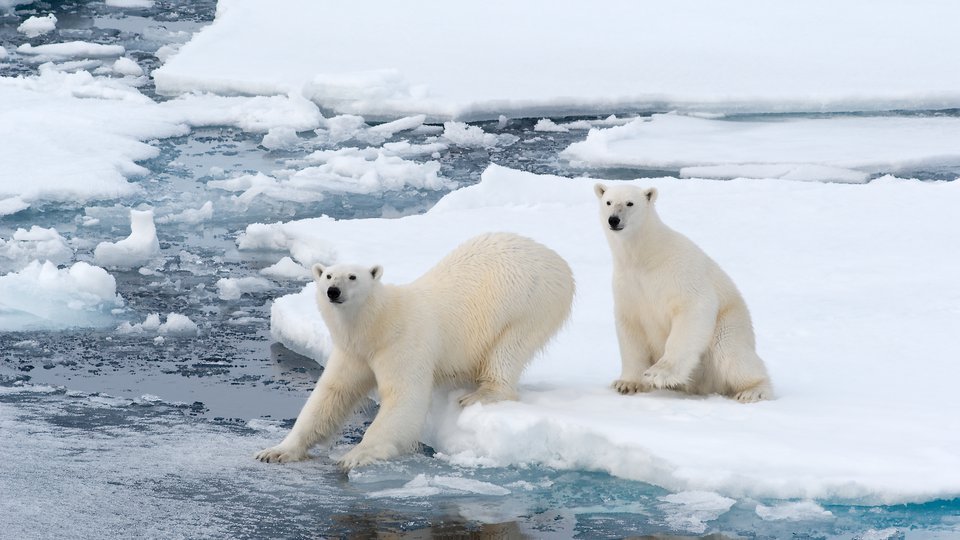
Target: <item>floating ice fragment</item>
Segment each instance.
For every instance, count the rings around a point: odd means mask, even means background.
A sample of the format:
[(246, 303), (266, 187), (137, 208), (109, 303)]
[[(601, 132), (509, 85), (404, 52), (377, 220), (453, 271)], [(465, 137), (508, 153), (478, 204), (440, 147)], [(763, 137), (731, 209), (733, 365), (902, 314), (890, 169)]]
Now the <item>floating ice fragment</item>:
[(477, 495), (502, 496), (512, 493), (508, 489), (491, 483), (459, 477), (436, 475), (430, 478), (421, 473), (400, 488), (382, 490), (369, 493), (368, 498), (403, 498), (426, 497), (437, 495), (461, 495), (466, 494)]
[(658, 499), (667, 504), (663, 507), (667, 524), (674, 529), (699, 533), (705, 532), (707, 527), (706, 522), (715, 520), (728, 511), (736, 503), (734, 499), (722, 496), (715, 492), (699, 491), (687, 491), (663, 496)]
[(477, 126), (471, 126), (462, 122), (445, 122), (444, 125), (443, 139), (463, 148), (492, 148), (499, 145), (506, 146), (515, 143), (519, 138), (513, 135), (507, 134), (495, 134), (483, 132), (483, 129)]
[(33, 16), (27, 19), (17, 27), (18, 32), (25, 34), (29, 38), (33, 38), (53, 31), (56, 27), (57, 19), (55, 15), (51, 13), (43, 17), (37, 16)]
[(148, 315), (142, 323), (132, 324), (126, 321), (117, 327), (116, 331), (121, 334), (132, 334), (155, 333), (162, 335), (173, 336), (192, 336), (197, 334), (199, 330), (198, 325), (185, 315), (174, 313), (167, 314), (166, 322), (161, 323), (161, 317), (156, 312)]
[(306, 280), (311, 279), (311, 274), (310, 270), (299, 264), (289, 257), (283, 257), (280, 261), (268, 267), (264, 268), (260, 271), (261, 274), (269, 277), (283, 279)]
[(264, 136), (260, 144), (269, 150), (288, 149), (296, 147), (301, 141), (297, 133), (292, 127), (273, 127)]
[(126, 238), (115, 243), (102, 242), (95, 248), (94, 253), (95, 260), (101, 265), (127, 269), (143, 265), (149, 261), (158, 254), (160, 249), (154, 222), (154, 214), (152, 210), (139, 211), (131, 209), (130, 213), (131, 225), (131, 234)]
[(797, 502), (788, 502), (771, 506), (767, 506), (762, 504), (757, 505), (755, 511), (760, 518), (766, 521), (794, 521), (819, 520), (833, 518), (833, 513), (825, 509), (814, 501), (799, 501)]
[(93, 43), (81, 41), (71, 41), (73, 42), (54, 43), (35, 46), (28, 44), (22, 44), (17, 49), (18, 53), (30, 56), (40, 56), (52, 58), (97, 58), (122, 56), (125, 52), (125, 47), (118, 45), (110, 45)]
[(116, 292), (116, 283), (114, 278), (102, 268), (80, 261), (68, 268), (58, 269), (56, 265), (50, 262), (33, 261), (20, 271), (0, 276), (0, 330), (10, 330), (61, 329), (75, 327), (101, 327), (110, 325), (114, 319), (111, 310), (123, 306), (123, 301)]
[(21, 268), (32, 260), (49, 261), (58, 264), (65, 264), (73, 258), (73, 251), (67, 244), (65, 239), (53, 228), (46, 229), (35, 225), (28, 230), (19, 228), (8, 242), (0, 238), (0, 270), (11, 270)]
[(541, 132), (568, 132), (569, 128), (557, 124), (550, 119), (546, 118), (543, 118), (538, 121), (534, 127), (534, 131)]
[(177, 222), (189, 224), (196, 224), (208, 221), (213, 218), (213, 205), (212, 201), (207, 201), (198, 209), (186, 209), (178, 213), (160, 217), (155, 221), (159, 224)]
[(223, 278), (218, 280), (216, 284), (219, 298), (223, 300), (237, 300), (244, 294), (265, 292), (270, 290), (275, 286), (272, 282), (264, 278), (250, 276), (241, 278)]
[(154, 7), (154, 0), (105, 0), (105, 4), (110, 7), (138, 9), (148, 9)]
[(135, 61), (128, 57), (120, 57), (113, 63), (111, 68), (114, 73), (125, 76), (138, 77), (143, 75), (143, 69)]

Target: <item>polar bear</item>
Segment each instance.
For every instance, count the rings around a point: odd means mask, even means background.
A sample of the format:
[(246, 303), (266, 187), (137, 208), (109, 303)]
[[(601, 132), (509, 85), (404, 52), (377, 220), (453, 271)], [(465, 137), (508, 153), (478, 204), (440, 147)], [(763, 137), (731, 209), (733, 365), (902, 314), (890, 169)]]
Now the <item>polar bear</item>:
[(665, 225), (656, 212), (657, 189), (623, 185), (609, 187), (596, 183), (595, 192), (599, 200), (600, 216), (613, 257), (613, 286), (616, 326), (622, 362), (622, 376), (612, 384), (619, 393), (628, 394), (662, 388), (672, 388), (696, 394), (719, 393), (745, 403), (772, 398), (772, 389), (764, 363), (755, 351), (755, 338), (749, 313), (744, 300), (729, 276), (705, 253), (688, 238)]
[(318, 306), (335, 345), (322, 375), (287, 437), (277, 446), (260, 451), (255, 458), (269, 463), (302, 460), (313, 445), (334, 436), (361, 398), (375, 387), (381, 397), (380, 410), (359, 444), (342, 458), (339, 465), (345, 470), (396, 456), (415, 447), (426, 417), (432, 390), (437, 383), (477, 383), (477, 389), (459, 400), (462, 406), (517, 398), (516, 385), (523, 369), (569, 317), (575, 287), (571, 270), (563, 258), (550, 249), (530, 239), (512, 233), (492, 233), (473, 238), (455, 249), (424, 275), (408, 285), (382, 284), (382, 266), (365, 267), (352, 265), (313, 266)]

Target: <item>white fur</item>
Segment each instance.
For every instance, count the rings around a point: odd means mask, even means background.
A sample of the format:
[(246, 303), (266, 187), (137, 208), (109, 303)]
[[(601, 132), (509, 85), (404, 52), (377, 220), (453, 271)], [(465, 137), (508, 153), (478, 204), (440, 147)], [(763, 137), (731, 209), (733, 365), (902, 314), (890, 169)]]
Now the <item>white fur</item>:
[(613, 287), (616, 323), (622, 362), (622, 375), (613, 385), (619, 392), (627, 394), (659, 388), (671, 388), (695, 394), (719, 393), (746, 403), (771, 398), (772, 392), (765, 366), (755, 351), (755, 338), (747, 306), (732, 280), (716, 263), (688, 238), (665, 225), (654, 209), (658, 191), (626, 185), (610, 187), (598, 183), (594, 188), (599, 199), (600, 215), (613, 256)]
[[(376, 386), (381, 398), (380, 410), (362, 439), (340, 462), (344, 470), (393, 457), (414, 448), (420, 435), (434, 385), (443, 382), (474, 382), (479, 388), (461, 399), (461, 405), (517, 398), (516, 385), (523, 369), (568, 318), (575, 285), (569, 265), (555, 252), (527, 238), (507, 233), (492, 233), (466, 241), (416, 281), (403, 286), (382, 284), (382, 268), (339, 265), (327, 268), (314, 266), (318, 306), (335, 345), (324, 371), (288, 436), (278, 446), (261, 451), (256, 457), (264, 462), (304, 460), (310, 447), (333, 436), (361, 398)], [(332, 286), (339, 289), (342, 303), (334, 303), (327, 295)]]

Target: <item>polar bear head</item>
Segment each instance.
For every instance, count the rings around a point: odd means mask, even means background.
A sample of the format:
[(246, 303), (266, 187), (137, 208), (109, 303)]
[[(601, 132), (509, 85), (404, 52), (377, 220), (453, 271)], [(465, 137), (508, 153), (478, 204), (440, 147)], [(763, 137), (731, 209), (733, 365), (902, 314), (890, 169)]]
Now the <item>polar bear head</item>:
[(594, 190), (599, 200), (600, 217), (605, 228), (615, 233), (626, 230), (637, 229), (651, 212), (658, 193), (655, 188), (642, 188), (630, 185), (619, 185), (610, 187), (599, 183), (594, 186)]
[(384, 269), (379, 265), (371, 267), (356, 265), (336, 265), (325, 267), (320, 264), (315, 264), (312, 268), (312, 273), (317, 286), (317, 300), (320, 305), (327, 304), (338, 306), (347, 306), (356, 307), (363, 304), (380, 282)]

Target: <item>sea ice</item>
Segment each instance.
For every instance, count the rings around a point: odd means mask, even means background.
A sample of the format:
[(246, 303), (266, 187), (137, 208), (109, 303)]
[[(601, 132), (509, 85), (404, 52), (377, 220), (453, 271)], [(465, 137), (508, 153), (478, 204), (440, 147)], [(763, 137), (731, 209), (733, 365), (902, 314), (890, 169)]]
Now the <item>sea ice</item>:
[(168, 223), (174, 223), (199, 224), (211, 220), (214, 214), (212, 201), (207, 201), (198, 209), (187, 208), (178, 213), (166, 215), (156, 219), (156, 222), (161, 224)]
[(105, 4), (110, 7), (139, 9), (151, 9), (154, 5), (154, 0), (105, 0)]
[(57, 19), (54, 14), (49, 14), (45, 16), (31, 16), (18, 26), (17, 30), (25, 35), (29, 38), (34, 38), (51, 32), (56, 29)]
[(144, 74), (143, 70), (135, 61), (128, 57), (120, 57), (112, 64), (111, 69), (116, 73), (123, 76), (138, 77)]
[(154, 221), (154, 214), (152, 210), (136, 210), (130, 209), (131, 233), (128, 237), (114, 243), (108, 242), (103, 242), (97, 245), (94, 251), (94, 258), (100, 264), (104, 266), (128, 269), (144, 265), (159, 254), (160, 249)]
[(124, 303), (116, 291), (116, 280), (102, 268), (78, 261), (68, 268), (59, 269), (53, 262), (33, 261), (20, 271), (0, 276), (0, 330), (9, 331), (40, 330), (53, 330), (78, 327), (102, 327), (110, 325), (113, 320), (112, 311), (121, 308)]
[(960, 137), (960, 118), (939, 116), (912, 116), (844, 117), (787, 119), (775, 122), (699, 118), (674, 114), (659, 114), (649, 118), (639, 118), (624, 126), (590, 130), (586, 140), (572, 144), (560, 155), (577, 165), (597, 167), (629, 167), (678, 171), (682, 177), (730, 179), (738, 177), (847, 182), (863, 182), (878, 172), (891, 174), (921, 168), (932, 170), (947, 166), (960, 167), (960, 149), (955, 143)]
[(755, 511), (760, 518), (766, 521), (791, 521), (820, 520), (834, 518), (832, 513), (813, 501), (798, 501), (796, 502), (786, 502), (771, 506), (760, 504), (757, 505)]
[[(955, 62), (952, 21), (960, 19), (960, 5), (949, 2), (902, 3), (855, 0), (840, 4), (826, 0), (787, 4), (754, 0), (709, 4), (693, 0), (640, 3), (622, 0), (558, 4), (549, 0), (420, 1), (413, 4), (380, 4), (374, 9), (348, 2), (292, 0), (267, 5), (257, 0), (222, 0), (215, 19), (154, 73), (158, 92), (176, 94), (201, 90), (225, 94), (268, 95), (300, 91), (324, 108), (379, 120), (426, 113), (428, 120), (496, 120), (499, 116), (532, 117), (599, 114), (617, 110), (707, 110), (730, 112), (836, 111), (951, 108), (960, 106), (960, 72), (943, 68)], [(317, 31), (318, 21), (342, 21)], [(429, 20), (429, 31), (410, 31), (423, 26)]]
[(122, 56), (125, 52), (125, 48), (120, 45), (110, 45), (79, 41), (71, 41), (73, 42), (53, 43), (35, 46), (26, 43), (19, 46), (16, 50), (22, 55), (39, 57), (45, 59), (93, 58), (116, 57)]
[(121, 334), (141, 334), (145, 333), (158, 334), (161, 336), (194, 336), (198, 333), (199, 329), (198, 325), (185, 315), (174, 313), (169, 313), (166, 318), (166, 321), (162, 322), (159, 314), (153, 313), (148, 315), (142, 323), (138, 323), (132, 324), (126, 321), (122, 323), (117, 327), (116, 331)]
[(672, 530), (688, 531), (700, 534), (706, 531), (707, 527), (706, 522), (715, 520), (728, 511), (737, 501), (712, 492), (698, 491), (686, 491), (684, 492), (674, 493), (660, 497), (660, 501), (664, 502), (665, 521)]
[[(637, 184), (659, 188), (658, 208), (665, 221), (697, 242), (732, 276), (751, 308), (761, 355), (769, 366), (777, 399), (747, 406), (719, 396), (692, 397), (666, 391), (623, 397), (609, 388), (621, 366), (612, 311), (610, 254), (597, 219), (593, 180), (541, 176), (490, 165), (479, 183), (450, 193), (425, 214), (394, 219), (335, 220), (324, 218), (249, 227), (241, 242), (280, 250), (314, 242), (328, 247), (329, 262), (382, 263), (388, 283), (411, 282), (466, 238), (495, 228), (525, 234), (557, 250), (572, 266), (579, 288), (570, 322), (524, 373), (519, 401), (460, 409), (456, 399), (466, 391), (437, 392), (422, 440), (453, 464), (505, 466), (535, 463), (561, 469), (597, 470), (679, 491), (712, 491), (726, 497), (852, 500), (883, 503), (949, 498), (960, 495), (960, 429), (953, 414), (960, 402), (952, 387), (958, 373), (953, 359), (958, 352), (952, 329), (960, 325), (960, 290), (953, 276), (960, 274), (960, 258), (951, 247), (959, 233), (954, 210), (960, 203), (960, 183), (881, 178), (861, 185), (739, 179), (730, 181), (647, 179)], [(277, 299), (271, 308), (271, 334), (289, 348), (323, 362), (330, 349), (329, 338), (316, 307), (311, 282), (302, 292)]]
[(54, 228), (45, 228), (33, 225), (29, 230), (18, 228), (8, 242), (0, 237), (0, 271), (19, 269), (34, 260), (49, 261), (55, 264), (65, 264), (73, 258), (73, 249), (69, 247), (65, 238)]
[(218, 290), (218, 295), (221, 300), (237, 300), (244, 294), (265, 292), (270, 290), (275, 286), (272, 282), (264, 278), (251, 276), (240, 278), (222, 278), (217, 281), (216, 286)]
[(280, 279), (302, 280), (311, 279), (311, 271), (303, 266), (299, 264), (289, 257), (283, 257), (280, 261), (268, 267), (262, 269), (260, 273), (265, 276)]

